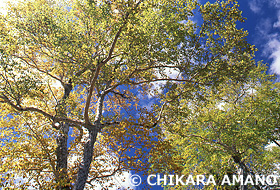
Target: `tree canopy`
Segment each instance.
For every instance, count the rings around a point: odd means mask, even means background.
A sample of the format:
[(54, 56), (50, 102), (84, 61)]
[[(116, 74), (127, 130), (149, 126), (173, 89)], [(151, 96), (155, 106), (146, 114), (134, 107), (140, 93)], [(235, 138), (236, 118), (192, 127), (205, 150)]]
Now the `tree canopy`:
[[(202, 4), (194, 0), (179, 0), (175, 1), (163, 0), (117, 0), (113, 1), (91, 0), (29, 0), (9, 4), (7, 14), (0, 16), (0, 114), (1, 148), (0, 185), (9, 188), (26, 188), (32, 186), (41, 189), (77, 189), (91, 188), (98, 183), (103, 185), (114, 176), (128, 170), (149, 172), (149, 168), (159, 170), (164, 161), (172, 172), (177, 168), (184, 169), (177, 161), (177, 148), (186, 150), (186, 155), (191, 154), (196, 155), (209, 149), (216, 156), (232, 158), (242, 151), (246, 152), (246, 158), (254, 151), (260, 151), (259, 147), (247, 151), (249, 144), (261, 145), (277, 139), (273, 132), (273, 127), (279, 122), (272, 119), (270, 128), (264, 128), (264, 120), (258, 120), (256, 133), (252, 133), (251, 126), (262, 113), (261, 109), (253, 110), (258, 103), (250, 101), (250, 95), (245, 94), (242, 103), (231, 102), (254, 83), (255, 77), (265, 72), (255, 65), (254, 56), (255, 47), (246, 41), (247, 32), (237, 27), (237, 22), (245, 22), (236, 2), (231, 0)], [(229, 138), (243, 125), (240, 144), (236, 144), (236, 152), (225, 149), (231, 147), (236, 138)], [(221, 98), (228, 98), (229, 102), (224, 109), (232, 108), (228, 113), (215, 107)], [(143, 107), (150, 95), (159, 101), (150, 109)], [(207, 154), (213, 163), (213, 171), (216, 171), (218, 164), (225, 164)], [(210, 140), (210, 146), (203, 145), (197, 139), (203, 140), (207, 136)], [(243, 111), (249, 108), (251, 112), (260, 114), (254, 117)], [(214, 148), (219, 145), (226, 153)], [(180, 134), (191, 135), (190, 140)], [(268, 88), (266, 92), (278, 95)], [(15, 181), (15, 177), (20, 177), (22, 182)], [(188, 128), (193, 128), (193, 132), (187, 133)], [(226, 146), (214, 144), (220, 141)], [(268, 98), (265, 104), (272, 104)], [(168, 150), (175, 154), (165, 154)], [(256, 95), (256, 101), (262, 98)], [(191, 147), (199, 144), (199, 148)], [(272, 101), (278, 101), (277, 97)]]
[[(208, 178), (211, 174), (216, 180), (216, 184), (205, 185), (204, 189), (223, 188), (222, 181), (224, 175), (233, 176), (237, 176), (242, 172), (245, 179), (247, 175), (256, 176), (267, 176), (279, 172), (279, 159), (278, 154), (280, 149), (279, 140), (279, 83), (273, 84), (273, 79), (265, 74), (266, 67), (259, 65), (256, 69), (252, 70), (248, 81), (243, 83), (230, 80), (212, 89), (205, 88), (201, 91), (205, 95), (203, 99), (197, 98), (190, 98), (187, 96), (181, 95), (178, 101), (173, 101), (168, 105), (164, 114), (164, 121), (162, 125), (166, 132), (166, 141), (170, 143), (171, 150), (168, 151), (173, 159), (173, 164), (169, 166), (167, 171), (161, 168), (168, 168), (163, 161), (152, 168), (156, 171), (164, 173), (179, 173), (182, 175), (199, 175), (203, 174)], [(260, 186), (252, 186), (256, 189), (263, 189), (268, 185)], [(236, 189), (239, 184), (234, 185), (226, 188), (228, 189)], [(156, 154), (156, 157), (164, 157), (164, 154)], [(271, 147), (270, 143), (277, 143)]]

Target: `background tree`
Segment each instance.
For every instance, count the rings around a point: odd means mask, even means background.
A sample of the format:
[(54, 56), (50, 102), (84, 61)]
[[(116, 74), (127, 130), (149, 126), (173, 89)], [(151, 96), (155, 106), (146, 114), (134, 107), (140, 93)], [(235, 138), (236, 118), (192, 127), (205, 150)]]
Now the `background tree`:
[[(163, 152), (171, 145), (162, 136), (162, 131), (158, 126), (164, 106), (158, 111), (140, 109), (143, 100), (139, 94), (145, 95), (154, 90), (160, 94), (161, 90), (154, 87), (152, 83), (166, 81), (166, 88), (171, 90), (183, 85), (185, 90), (167, 94), (173, 102), (179, 101), (183, 91), (188, 96), (201, 95), (201, 89), (213, 87), (231, 79), (237, 81), (245, 81), (251, 69), (255, 68), (253, 57), (254, 47), (246, 42), (246, 32), (236, 28), (236, 21), (244, 21), (238, 8), (237, 3), (231, 0), (212, 4), (199, 5), (195, 0), (164, 1), (166, 0), (137, 1), (131, 0), (101, 1), (84, 0), (68, 1), (32, 0), (9, 5), (8, 14), (0, 17), (1, 34), (0, 103), (2, 144), (1, 155), (1, 174), (2, 184), (7, 187), (32, 186), (47, 189), (84, 189), (87, 183), (88, 187), (95, 182), (103, 183), (109, 177), (128, 169), (148, 171), (149, 161), (157, 150)], [(202, 25), (197, 25), (190, 20), (196, 10), (202, 17)], [(13, 182), (15, 173), (25, 179), (24, 183)], [(175, 72), (177, 76), (169, 75), (167, 71)], [(126, 154), (131, 150), (133, 154)]]
[[(214, 88), (205, 88), (199, 92), (205, 95), (202, 100), (199, 96), (190, 99), (188, 96), (182, 95), (179, 100), (168, 104), (164, 116), (164, 120), (163, 127), (168, 135), (166, 141), (168, 141), (172, 150), (173, 163), (167, 172), (181, 173), (183, 175), (199, 175), (203, 174), (207, 177), (212, 174), (216, 180), (217, 185), (215, 188), (226, 188), (221, 185), (224, 175), (244, 175), (244, 181), (248, 175), (252, 175), (255, 182), (254, 175), (266, 176), (279, 173), (279, 157), (275, 155), (279, 152), (279, 102), (279, 83), (272, 84), (273, 78), (265, 74), (266, 69), (263, 65), (259, 65), (256, 69), (252, 70), (246, 82), (235, 81), (230, 79), (226, 82), (219, 85)], [(268, 185), (248, 185), (241, 186), (241, 190), (250, 188), (263, 189)], [(241, 185), (237, 184), (232, 186), (228, 186), (227, 189), (235, 189)], [(209, 186), (205, 186), (204, 189), (213, 189), (214, 185), (210, 184)], [(276, 143), (273, 148), (269, 148), (270, 143)], [(157, 170), (161, 168), (157, 166), (153, 168)], [(159, 165), (164, 168), (162, 161)], [(183, 91), (184, 86), (180, 86)]]

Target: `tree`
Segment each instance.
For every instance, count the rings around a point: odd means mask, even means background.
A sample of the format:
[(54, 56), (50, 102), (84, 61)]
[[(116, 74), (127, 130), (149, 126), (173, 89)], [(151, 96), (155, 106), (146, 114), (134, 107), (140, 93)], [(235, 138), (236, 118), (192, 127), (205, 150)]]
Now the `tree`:
[[(266, 75), (266, 67), (260, 64), (256, 69), (252, 70), (246, 82), (235, 81), (230, 79), (225, 83), (219, 85), (214, 88), (205, 88), (199, 92), (205, 95), (202, 100), (199, 96), (192, 98), (182, 95), (179, 100), (168, 104), (164, 116), (164, 120), (163, 127), (168, 135), (166, 141), (170, 144), (174, 165), (166, 172), (182, 172), (182, 175), (197, 175), (214, 176), (216, 184), (205, 185), (204, 189), (223, 188), (226, 186), (221, 184), (225, 174), (230, 176), (232, 182), (232, 175), (244, 175), (243, 183), (250, 174), (253, 178), (255, 184), (255, 175), (266, 176), (280, 172), (278, 166), (280, 161), (277, 155), (280, 149), (279, 142), (279, 88), (279, 83), (273, 83), (273, 77)], [(249, 187), (257, 189), (265, 189), (268, 185), (249, 185), (235, 184), (226, 188), (228, 189), (236, 189), (239, 185), (241, 189), (248, 189)], [(272, 149), (267, 146), (275, 142), (275, 146)], [(177, 88), (181, 90), (186, 90), (183, 85)], [(159, 166), (155, 166), (154, 170), (159, 169)]]
[[(1, 162), (2, 184), (8, 187), (21, 186), (25, 188), (32, 185), (46, 189), (84, 189), (86, 185), (91, 185), (95, 182), (104, 183), (108, 178), (127, 169), (146, 170), (149, 165), (148, 161), (158, 149), (163, 152), (169, 145), (165, 140), (159, 125), (164, 106), (158, 112), (140, 108), (142, 99), (139, 93), (146, 95), (155, 90), (155, 97), (160, 95), (161, 90), (155, 89), (154, 82), (166, 82), (166, 89), (175, 89), (179, 84), (184, 85), (188, 96), (198, 94), (203, 87), (214, 87), (224, 82), (229, 78), (242, 81), (246, 79), (251, 69), (255, 67), (253, 59), (254, 47), (246, 42), (246, 32), (236, 27), (236, 21), (244, 22), (237, 4), (233, 0), (202, 5), (193, 0), (181, 0), (177, 1), (161, 0), (138, 1), (130, 0), (104, 1), (82, 0), (70, 1), (30, 0), (9, 5), (8, 14), (0, 17), (1, 33), (1, 64), (0, 73), (1, 131), (2, 137)], [(196, 11), (202, 16), (202, 25), (196, 24), (190, 20)], [(22, 183), (14, 182), (15, 173), (26, 180)], [(179, 93), (171, 97), (172, 101), (178, 101)], [(178, 76), (169, 75), (167, 71), (177, 72)], [(133, 150), (133, 154), (126, 153)]]

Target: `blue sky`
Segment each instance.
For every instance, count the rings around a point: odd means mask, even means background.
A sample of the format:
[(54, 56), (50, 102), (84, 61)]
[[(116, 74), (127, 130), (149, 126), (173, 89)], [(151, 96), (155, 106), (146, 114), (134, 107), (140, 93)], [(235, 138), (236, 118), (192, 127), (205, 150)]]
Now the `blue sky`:
[(252, 44), (256, 45), (259, 51), (256, 54), (256, 61), (263, 60), (264, 63), (268, 63), (270, 67), (270, 73), (276, 73), (279, 79), (280, 73), (280, 0), (239, 0), (240, 8), (243, 12), (243, 16), (247, 18), (246, 22), (241, 25), (241, 27), (249, 31), (248, 41)]

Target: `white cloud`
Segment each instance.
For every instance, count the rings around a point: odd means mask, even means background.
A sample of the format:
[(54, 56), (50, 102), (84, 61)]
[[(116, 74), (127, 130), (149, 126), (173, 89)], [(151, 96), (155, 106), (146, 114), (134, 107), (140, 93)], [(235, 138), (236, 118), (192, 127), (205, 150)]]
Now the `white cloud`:
[(261, 19), (257, 27), (256, 28), (260, 34), (264, 37), (267, 37), (271, 31), (273, 25), (271, 19), (269, 18), (265, 18), (267, 19)]
[[(274, 73), (275, 74), (280, 75), (280, 33), (276, 30), (280, 28), (280, 11), (275, 11), (276, 20), (271, 16), (268, 18), (261, 18), (256, 29), (258, 31), (258, 35), (255, 39), (255, 43), (260, 45), (264, 47), (262, 54), (267, 57), (271, 58), (272, 59), (272, 63), (270, 65), (270, 73)], [(261, 13), (257, 11), (261, 11), (262, 7), (265, 3), (271, 7), (272, 8), (280, 8), (280, 0), (251, 0), (249, 3), (250, 9), (254, 12), (259, 13)]]
[(276, 28), (280, 28), (280, 11), (278, 11), (278, 21), (273, 24), (273, 27)]
[(280, 0), (268, 0), (268, 1), (270, 4), (270, 6), (278, 8), (280, 8)]
[(274, 73), (278, 75), (280, 75), (280, 41), (278, 39), (275, 38), (271, 39), (268, 43), (268, 48), (270, 49), (271, 53), (270, 58), (274, 59), (273, 60), (272, 64), (270, 68), (270, 70)]
[(253, 0), (249, 2), (249, 6), (252, 12), (253, 11), (255, 13), (260, 13), (262, 9), (262, 6), (259, 1), (255, 0)]

